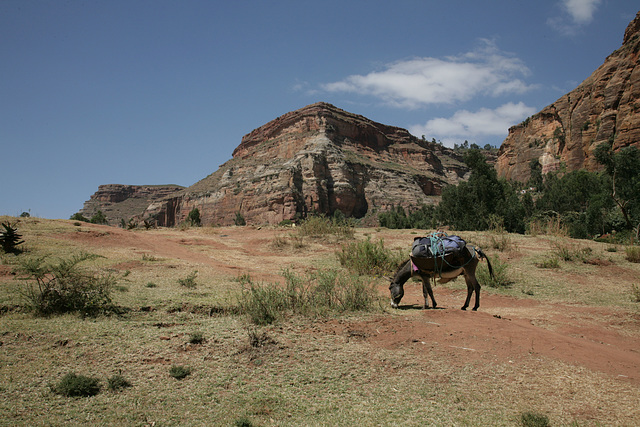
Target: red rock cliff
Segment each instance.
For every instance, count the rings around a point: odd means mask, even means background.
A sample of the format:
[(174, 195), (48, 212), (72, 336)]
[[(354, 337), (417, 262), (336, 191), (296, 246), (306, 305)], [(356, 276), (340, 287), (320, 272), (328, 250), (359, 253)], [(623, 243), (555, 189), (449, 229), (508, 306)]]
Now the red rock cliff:
[(347, 216), (360, 218), (377, 209), (383, 210), (393, 206), (416, 207), (424, 203), (433, 203), (444, 185), (459, 182), (469, 170), (453, 151), (436, 144), (414, 138), (407, 130), (374, 122), (364, 117), (347, 112), (325, 103), (317, 103), (283, 115), (246, 135), (233, 153), (233, 158), (224, 164), (214, 173), (183, 191), (180, 195), (151, 203), (144, 216), (154, 218), (162, 225), (174, 225), (183, 221), (193, 208), (198, 208), (204, 224), (233, 224), (236, 214), (240, 213), (248, 223), (276, 223), (314, 212), (332, 215), (338, 209)]
[(631, 145), (640, 145), (640, 71), (638, 64), (640, 45), (640, 11), (625, 31), (622, 47), (611, 54), (604, 63), (576, 88), (522, 123), (511, 128), (500, 149), (496, 166), (499, 176), (525, 182), (530, 176), (530, 162), (538, 159), (545, 173), (565, 168), (569, 170), (586, 169), (592, 171), (601, 169), (593, 156), (594, 149), (603, 142), (611, 142), (615, 150)]

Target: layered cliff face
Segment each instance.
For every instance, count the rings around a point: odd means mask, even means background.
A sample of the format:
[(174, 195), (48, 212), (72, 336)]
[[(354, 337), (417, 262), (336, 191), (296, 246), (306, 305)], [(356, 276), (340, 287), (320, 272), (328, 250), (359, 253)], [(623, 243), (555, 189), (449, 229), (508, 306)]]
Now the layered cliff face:
[(123, 219), (127, 222), (130, 218), (141, 216), (145, 210), (153, 201), (164, 199), (177, 193), (185, 187), (174, 185), (143, 186), (131, 185), (108, 184), (99, 186), (98, 191), (91, 196), (79, 213), (88, 218), (90, 218), (100, 210), (106, 217), (109, 223), (113, 225), (118, 223)]
[(155, 219), (159, 225), (171, 226), (182, 222), (193, 208), (198, 208), (203, 224), (231, 225), (239, 212), (248, 223), (276, 223), (315, 212), (331, 215), (338, 209), (346, 216), (359, 218), (376, 209), (385, 210), (392, 206), (415, 207), (425, 203), (433, 203), (434, 197), (439, 195), (443, 186), (463, 180), (469, 170), (453, 151), (439, 145), (415, 138), (404, 129), (380, 124), (325, 103), (316, 103), (280, 117), (246, 135), (233, 153), (233, 158), (224, 164), (214, 173), (174, 196), (152, 202), (145, 211), (144, 217)]
[(612, 143), (614, 151), (630, 145), (640, 146), (640, 70), (638, 60), (640, 45), (640, 12), (625, 31), (622, 47), (610, 55), (598, 69), (575, 89), (524, 122), (511, 128), (500, 149), (496, 166), (499, 176), (524, 182), (529, 179), (531, 160), (539, 160), (544, 174), (565, 168), (569, 170), (585, 169), (592, 171), (602, 168), (593, 157), (595, 147), (604, 142)]

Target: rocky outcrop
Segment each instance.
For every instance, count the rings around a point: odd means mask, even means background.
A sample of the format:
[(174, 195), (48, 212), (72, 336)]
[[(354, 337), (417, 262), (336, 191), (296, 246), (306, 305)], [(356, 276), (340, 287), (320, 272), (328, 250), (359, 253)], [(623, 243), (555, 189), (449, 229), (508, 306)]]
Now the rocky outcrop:
[(410, 135), (407, 130), (374, 122), (362, 116), (349, 113), (326, 103), (316, 103), (282, 116), (247, 134), (233, 153), (233, 158), (224, 164), (214, 173), (176, 195), (150, 203), (144, 214), (145, 218), (152, 218), (162, 225), (171, 226), (182, 222), (193, 208), (198, 208), (203, 224), (232, 225), (238, 213), (249, 223), (266, 224), (301, 217), (313, 212), (331, 215), (338, 210), (348, 217), (360, 218), (375, 210), (385, 210), (393, 206), (413, 207), (434, 202), (444, 186), (465, 179), (468, 169), (454, 152), (438, 144), (422, 140)]
[(117, 224), (123, 219), (128, 222), (132, 218), (141, 217), (147, 207), (156, 200), (162, 200), (177, 193), (185, 187), (174, 185), (143, 186), (131, 185), (109, 184), (99, 186), (98, 191), (91, 196), (79, 213), (89, 219), (100, 210), (106, 216), (109, 223), (113, 225)]
[(611, 54), (599, 68), (576, 88), (522, 123), (511, 128), (500, 149), (496, 166), (499, 176), (524, 182), (530, 177), (530, 167), (532, 160), (539, 160), (543, 173), (561, 170), (575, 170), (584, 168), (590, 171), (600, 170), (601, 166), (594, 159), (593, 152), (598, 145), (604, 142), (612, 144), (614, 151), (630, 145), (640, 146), (640, 68), (638, 62), (640, 47), (640, 11), (625, 31), (622, 47)]

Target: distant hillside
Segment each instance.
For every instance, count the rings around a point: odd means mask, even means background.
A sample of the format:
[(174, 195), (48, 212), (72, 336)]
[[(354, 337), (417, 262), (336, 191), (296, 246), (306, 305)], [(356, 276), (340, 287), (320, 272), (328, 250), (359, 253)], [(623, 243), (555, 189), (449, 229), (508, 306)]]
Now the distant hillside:
[(127, 222), (131, 217), (142, 216), (147, 207), (156, 200), (163, 199), (178, 192), (185, 188), (177, 185), (144, 185), (142, 186), (134, 185), (108, 184), (99, 186), (98, 191), (91, 196), (79, 213), (88, 218), (90, 218), (99, 211), (102, 211), (111, 225), (116, 225), (123, 219)]

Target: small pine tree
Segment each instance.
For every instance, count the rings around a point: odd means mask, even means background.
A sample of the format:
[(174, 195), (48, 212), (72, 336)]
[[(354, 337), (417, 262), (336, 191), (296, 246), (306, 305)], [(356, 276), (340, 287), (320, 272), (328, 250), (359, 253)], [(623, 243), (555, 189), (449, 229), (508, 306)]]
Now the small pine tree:
[(0, 243), (5, 253), (14, 253), (18, 252), (17, 245), (24, 243), (21, 235), (17, 233), (17, 228), (7, 222), (8, 223), (2, 223), (2, 227), (4, 228), (4, 231), (0, 232)]

